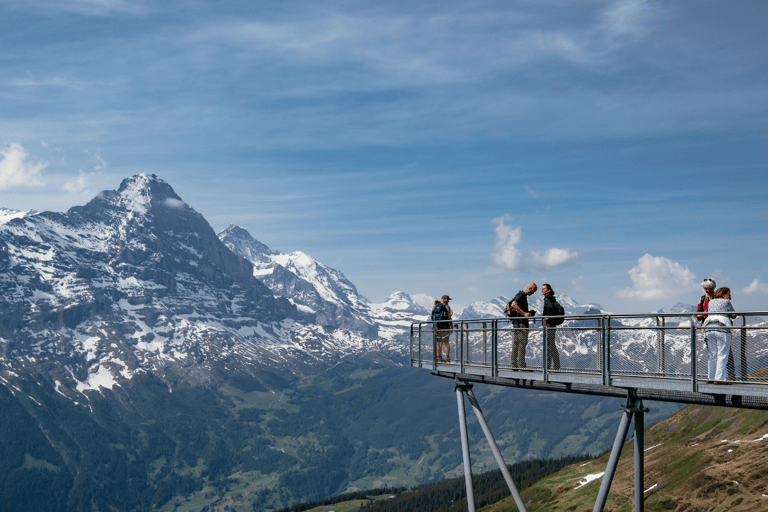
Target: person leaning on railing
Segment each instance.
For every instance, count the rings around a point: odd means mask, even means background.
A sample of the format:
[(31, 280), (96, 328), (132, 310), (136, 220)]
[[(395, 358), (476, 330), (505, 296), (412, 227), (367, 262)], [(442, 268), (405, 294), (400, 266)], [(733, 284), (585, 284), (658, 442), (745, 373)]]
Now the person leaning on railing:
[(736, 315), (731, 315), (727, 313), (735, 311), (731, 303), (731, 296), (730, 289), (726, 287), (721, 287), (714, 292), (714, 298), (709, 301), (707, 310), (708, 314), (703, 323), (705, 331), (705, 338), (709, 355), (708, 364), (708, 381), (718, 383), (726, 381), (731, 339), (732, 318), (736, 318)]

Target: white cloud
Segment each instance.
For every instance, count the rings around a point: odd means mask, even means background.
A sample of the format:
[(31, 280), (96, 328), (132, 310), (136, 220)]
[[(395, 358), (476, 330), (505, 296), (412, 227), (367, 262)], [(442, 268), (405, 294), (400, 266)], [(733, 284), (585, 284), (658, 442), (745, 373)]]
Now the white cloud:
[(163, 202), (164, 205), (170, 208), (181, 210), (185, 210), (187, 206), (185, 202), (174, 198), (168, 197)]
[(435, 298), (428, 294), (420, 293), (411, 296), (413, 302), (427, 309), (432, 309), (434, 305)]
[(514, 219), (508, 213), (502, 217), (494, 218), (492, 222), (497, 225), (494, 229), (496, 236), (496, 244), (491, 254), (495, 264), (501, 267), (514, 271), (522, 269), (522, 256), (521, 252), (516, 246), (520, 242), (522, 234), (522, 228), (519, 226), (515, 227), (506, 225), (504, 221), (510, 221)]
[(760, 292), (768, 294), (768, 283), (763, 283), (756, 277), (750, 284), (750, 285), (742, 290), (742, 293), (746, 294), (750, 294)]
[(97, 171), (101, 170), (107, 167), (107, 163), (106, 162), (101, 156), (98, 152), (94, 154), (95, 168), (93, 168)]
[(648, 20), (652, 17), (654, 9), (652, 5), (645, 0), (620, 0), (602, 14), (603, 26), (609, 34), (617, 36), (629, 36), (633, 38), (639, 38), (645, 35)]
[(3, 189), (15, 186), (43, 186), (44, 184), (38, 179), (38, 175), (47, 167), (47, 163), (33, 163), (27, 161), (27, 153), (20, 144), (14, 143), (7, 148), (0, 151), (3, 157), (0, 161), (0, 189)]
[(542, 270), (548, 270), (557, 267), (565, 266), (574, 262), (580, 257), (580, 253), (569, 250), (571, 249), (555, 248), (549, 248), (544, 253), (536, 252), (529, 253), (529, 260), (532, 267)]
[(493, 229), (496, 233), (496, 244), (491, 254), (495, 265), (514, 271), (522, 271), (529, 267), (541, 270), (550, 270), (556, 267), (565, 266), (574, 262), (580, 257), (580, 253), (562, 248), (548, 248), (544, 252), (534, 251), (525, 255), (518, 247), (522, 237), (522, 226), (512, 226), (505, 223), (514, 220), (508, 213), (504, 217), (493, 218), (493, 222), (497, 226)]
[(63, 185), (64, 190), (72, 193), (81, 191), (85, 189), (85, 176), (84, 172), (80, 169), (79, 174), (77, 179), (73, 181), (67, 182)]
[(629, 272), (633, 284), (633, 288), (626, 288), (617, 292), (618, 296), (625, 299), (639, 301), (666, 299), (673, 296), (699, 289), (695, 276), (689, 269), (667, 258), (661, 257), (656, 257), (646, 254), (638, 259), (638, 265), (632, 268)]

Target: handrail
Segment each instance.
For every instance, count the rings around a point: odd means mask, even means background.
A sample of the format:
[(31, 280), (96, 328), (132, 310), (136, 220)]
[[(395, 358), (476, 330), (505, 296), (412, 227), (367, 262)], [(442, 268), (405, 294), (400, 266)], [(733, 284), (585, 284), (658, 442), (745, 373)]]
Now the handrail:
[[(626, 388), (644, 388), (686, 392), (724, 392), (720, 383), (714, 383), (708, 374), (709, 356), (705, 343), (705, 336), (712, 328), (702, 329), (693, 312), (676, 313), (602, 314), (527, 317), (532, 325), (523, 332), (511, 323), (521, 319), (504, 317), (452, 320), (453, 329), (440, 329), (436, 326), (448, 321), (428, 321), (412, 323), (410, 333), (410, 364), (434, 371), (513, 379), (539, 380), (547, 382), (583, 383)], [(733, 357), (728, 364), (728, 392), (754, 396), (768, 396), (768, 311), (739, 311), (728, 313), (737, 318), (727, 330), (730, 334)], [(456, 349), (451, 351), (451, 361), (443, 361), (436, 352), (435, 334), (440, 331), (447, 336), (448, 344)], [(527, 339), (524, 367), (514, 366), (511, 355), (517, 331), (518, 341)], [(545, 341), (550, 329), (555, 329), (555, 347), (558, 354), (549, 354), (550, 348)], [(554, 328), (541, 326), (544, 318), (564, 318), (564, 323)]]

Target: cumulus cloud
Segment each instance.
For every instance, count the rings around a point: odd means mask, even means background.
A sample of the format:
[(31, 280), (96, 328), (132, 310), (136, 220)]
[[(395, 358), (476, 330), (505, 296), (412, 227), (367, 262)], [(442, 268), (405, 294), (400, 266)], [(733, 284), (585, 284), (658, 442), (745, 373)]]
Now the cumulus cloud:
[(662, 299), (699, 289), (695, 276), (689, 269), (667, 258), (661, 257), (656, 257), (646, 254), (638, 259), (638, 265), (632, 268), (629, 272), (633, 284), (633, 288), (626, 288), (617, 292), (617, 296), (630, 300), (641, 301)]
[(38, 178), (42, 171), (47, 167), (47, 163), (38, 162), (34, 163), (27, 161), (28, 154), (20, 144), (14, 143), (8, 147), (0, 151), (2, 158), (0, 161), (0, 189), (4, 189), (15, 186), (43, 186), (44, 184)]
[(512, 271), (521, 271), (531, 268), (542, 270), (549, 270), (554, 268), (568, 265), (576, 261), (580, 257), (580, 253), (562, 248), (549, 248), (542, 252), (536, 251), (525, 254), (518, 247), (522, 238), (522, 230), (521, 226), (508, 225), (514, 218), (507, 214), (502, 217), (494, 218), (493, 222), (496, 226), (494, 230), (496, 234), (496, 244), (491, 254), (494, 264)]
[(768, 283), (763, 283), (756, 277), (750, 284), (750, 285), (743, 289), (741, 293), (750, 294), (760, 292), (768, 294)]

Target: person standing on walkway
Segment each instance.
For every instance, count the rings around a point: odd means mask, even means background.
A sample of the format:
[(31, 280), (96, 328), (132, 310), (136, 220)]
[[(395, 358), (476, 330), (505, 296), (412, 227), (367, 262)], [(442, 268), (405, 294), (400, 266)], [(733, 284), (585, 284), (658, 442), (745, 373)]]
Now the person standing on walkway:
[[(555, 343), (556, 333), (556, 327), (558, 324), (557, 320), (546, 318), (546, 330), (547, 356), (546, 367), (555, 370), (560, 370), (560, 357)], [(546, 283), (542, 285), (542, 294), (544, 297), (542, 314), (544, 317), (561, 315), (561, 312), (557, 310), (555, 293), (549, 284)]]
[(713, 299), (708, 302), (708, 314), (703, 324), (709, 354), (708, 367), (708, 380), (717, 383), (727, 380), (728, 374), (727, 370), (731, 341), (732, 316), (727, 313), (735, 311), (731, 303), (730, 288), (722, 287), (715, 291)]
[(529, 321), (527, 317), (534, 316), (535, 312), (529, 311), (527, 298), (538, 290), (536, 283), (531, 283), (523, 290), (519, 291), (507, 305), (507, 315), (513, 318), (512, 322), (514, 329), (514, 337), (511, 361), (513, 368), (526, 369), (527, 367), (525, 360), (525, 353), (528, 340), (528, 331)]
[[(711, 278), (706, 278), (701, 284), (702, 288), (704, 289), (705, 295), (702, 295), (697, 306), (697, 313), (708, 311), (709, 302), (715, 298), (715, 293), (716, 285), (715, 280)], [(732, 348), (729, 348), (727, 368), (729, 379), (734, 380), (735, 378), (735, 363)], [(708, 315), (696, 315), (696, 318), (700, 323), (703, 335), (703, 323), (707, 316)]]
[[(450, 321), (452, 318), (452, 311), (448, 303), (451, 299), (447, 294), (442, 296), (440, 302), (436, 302), (431, 314), (431, 320), (436, 321), (435, 327), (436, 339), (436, 356), (438, 362), (450, 362), (450, 336), (453, 325)], [(442, 358), (443, 350), (443, 346), (445, 349), (445, 359)]]

